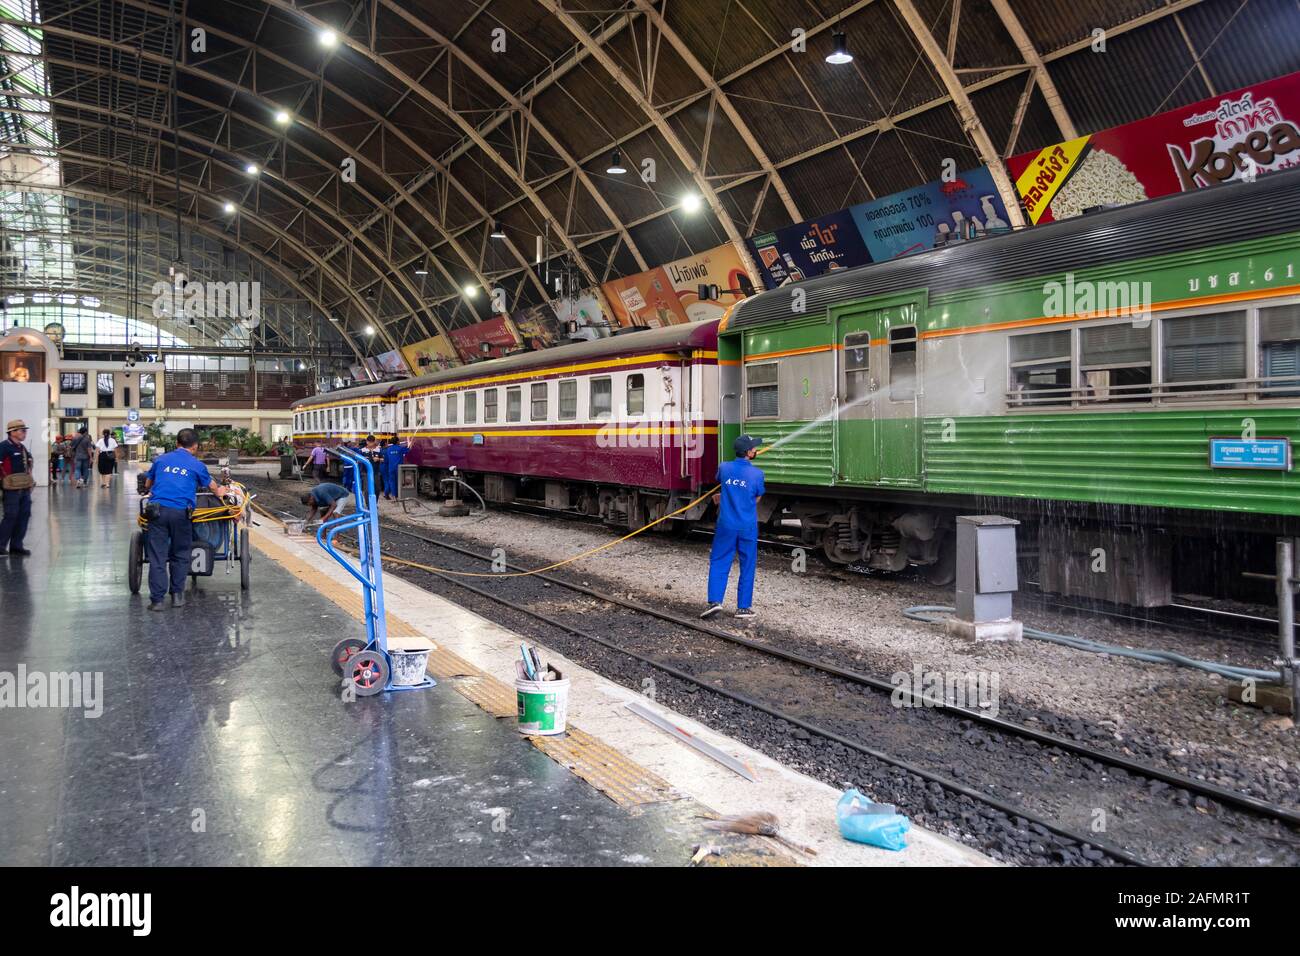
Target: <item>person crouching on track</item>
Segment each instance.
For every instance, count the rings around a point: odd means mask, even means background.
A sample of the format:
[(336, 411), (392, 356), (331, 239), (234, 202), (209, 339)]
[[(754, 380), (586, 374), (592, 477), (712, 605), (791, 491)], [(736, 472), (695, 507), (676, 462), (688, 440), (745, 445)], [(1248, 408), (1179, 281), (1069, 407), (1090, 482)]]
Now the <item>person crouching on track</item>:
[(324, 509), (321, 520), (326, 521), (342, 515), (348, 506), (354, 506), (354, 497), (345, 487), (329, 482), (322, 482), (301, 496), (302, 504), (310, 506), (310, 511), (306, 519), (308, 523), (314, 520), (319, 510)]
[(740, 435), (733, 444), (735, 459), (719, 466), (717, 477), (721, 490), (713, 496), (718, 512), (710, 560), (708, 583), (708, 607), (700, 616), (707, 619), (721, 611), (732, 564), (738, 553), (740, 562), (736, 617), (753, 618), (752, 599), (756, 566), (758, 530), (757, 503), (765, 492), (765, 481), (763, 471), (751, 463), (764, 440), (748, 435)]
[(169, 584), (175, 608), (184, 606), (184, 590), (191, 563), (192, 534), (191, 515), (196, 505), (196, 491), (205, 487), (221, 498), (230, 490), (212, 479), (207, 468), (193, 453), (198, 443), (198, 435), (193, 428), (183, 428), (177, 435), (177, 449), (155, 459), (146, 477), (145, 489), (150, 498), (146, 542), (149, 566), (150, 611), (162, 611)]
[(399, 468), (408, 453), (408, 449), (403, 442), (392, 442), (385, 447), (383, 451), (384, 499), (397, 498)]

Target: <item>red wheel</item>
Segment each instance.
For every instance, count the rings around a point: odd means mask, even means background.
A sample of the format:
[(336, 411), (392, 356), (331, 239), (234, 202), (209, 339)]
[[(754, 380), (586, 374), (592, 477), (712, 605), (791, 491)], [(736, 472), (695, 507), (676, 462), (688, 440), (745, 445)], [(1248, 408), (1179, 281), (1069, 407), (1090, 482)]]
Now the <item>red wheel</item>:
[(343, 675), (345, 666), (352, 657), (367, 646), (365, 641), (359, 638), (349, 637), (338, 642), (333, 649), (331, 663), (334, 671), (339, 677)]
[(387, 685), (389, 677), (389, 666), (385, 655), (375, 650), (361, 650), (348, 660), (345, 671), (350, 677), (357, 695), (366, 697), (376, 695), (383, 691)]

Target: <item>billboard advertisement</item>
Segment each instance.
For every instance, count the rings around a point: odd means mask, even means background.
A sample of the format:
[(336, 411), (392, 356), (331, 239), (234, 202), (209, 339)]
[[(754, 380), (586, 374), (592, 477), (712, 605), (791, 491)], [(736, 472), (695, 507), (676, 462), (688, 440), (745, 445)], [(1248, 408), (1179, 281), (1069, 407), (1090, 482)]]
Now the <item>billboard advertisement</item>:
[(386, 375), (409, 375), (410, 371), (406, 361), (401, 352), (397, 350), (392, 350), (380, 354), (375, 357), (381, 376)]
[(564, 329), (570, 321), (576, 321), (580, 329), (590, 329), (593, 331), (579, 334), (596, 337), (608, 334), (610, 317), (605, 316), (600, 301), (594, 290), (589, 289), (579, 293), (575, 297), (553, 300), (551, 304), (560, 328)]
[(1009, 158), (1007, 166), (1029, 218), (1034, 224), (1072, 217), (1090, 207), (1112, 203), (1124, 204), (1242, 179), (1300, 165), (1300, 73), (1293, 73), (1134, 122)]
[[(715, 248), (665, 264), (662, 268), (678, 297), (679, 302), (689, 321), (720, 319), (729, 307), (754, 292), (752, 281), (740, 252), (734, 243), (726, 243)], [(698, 289), (699, 284), (716, 285), (722, 291), (720, 300), (699, 300)]]
[(753, 237), (747, 241), (765, 287), (769, 289), (836, 269), (863, 265), (873, 260), (849, 209)]
[(934, 248), (936, 237), (943, 232), (957, 237), (967, 221), (973, 221), (979, 230), (1008, 228), (1006, 212), (987, 167), (979, 167), (956, 174), (951, 180), (940, 180), (853, 206), (850, 211), (873, 261), (883, 261)]
[(441, 334), (401, 348), (408, 366), (414, 375), (422, 375), (459, 364), (459, 359), (453, 346)]
[[(499, 357), (518, 347), (518, 343), (505, 316), (497, 315), (490, 319), (462, 328), (449, 330), (449, 334), (457, 351), (465, 361)], [(486, 351), (482, 347), (483, 342), (489, 343)]]
[(548, 302), (513, 312), (511, 318), (524, 342), (534, 349), (542, 349), (558, 344), (561, 340), (561, 329), (552, 306)]
[(661, 327), (690, 321), (664, 268), (655, 269), (612, 280), (603, 284), (602, 288), (614, 312), (613, 321), (624, 327), (638, 326)]

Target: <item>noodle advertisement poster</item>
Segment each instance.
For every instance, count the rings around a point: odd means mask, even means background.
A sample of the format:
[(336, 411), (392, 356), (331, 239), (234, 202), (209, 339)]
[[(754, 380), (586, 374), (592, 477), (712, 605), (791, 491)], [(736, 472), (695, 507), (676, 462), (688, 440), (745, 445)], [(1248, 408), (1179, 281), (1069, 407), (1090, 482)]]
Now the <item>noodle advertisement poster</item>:
[(1294, 73), (1161, 113), (1149, 118), (1008, 158), (1008, 168), (1031, 222), (1038, 223), (1071, 218), (1094, 206), (1132, 203), (1300, 165), (1300, 73)]

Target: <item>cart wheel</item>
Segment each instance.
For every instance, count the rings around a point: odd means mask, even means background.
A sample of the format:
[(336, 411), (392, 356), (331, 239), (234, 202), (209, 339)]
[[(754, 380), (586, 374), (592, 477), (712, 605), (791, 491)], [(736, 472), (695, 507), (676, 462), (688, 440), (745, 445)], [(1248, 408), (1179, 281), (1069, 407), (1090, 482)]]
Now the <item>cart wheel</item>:
[(240, 572), (241, 578), (240, 582), (242, 590), (248, 590), (250, 585), (251, 563), (251, 554), (248, 529), (240, 529), (239, 536), (239, 555), (241, 568)]
[(137, 595), (140, 589), (142, 577), (142, 569), (144, 562), (143, 531), (136, 531), (132, 535), (129, 547), (128, 570), (128, 581), (130, 592)]
[(348, 659), (345, 668), (345, 680), (350, 679), (354, 686), (356, 694), (364, 697), (375, 696), (384, 690), (387, 685), (389, 677), (389, 665), (385, 655), (377, 650), (367, 649), (358, 652)]
[(366, 641), (358, 638), (350, 637), (342, 640), (336, 644), (332, 652), (331, 665), (336, 675), (342, 676), (346, 662), (367, 646)]

